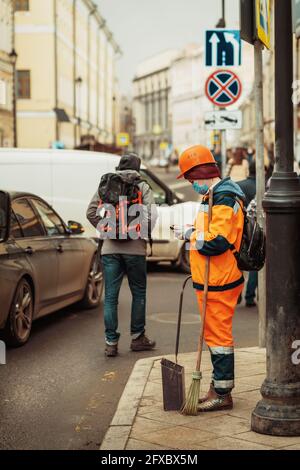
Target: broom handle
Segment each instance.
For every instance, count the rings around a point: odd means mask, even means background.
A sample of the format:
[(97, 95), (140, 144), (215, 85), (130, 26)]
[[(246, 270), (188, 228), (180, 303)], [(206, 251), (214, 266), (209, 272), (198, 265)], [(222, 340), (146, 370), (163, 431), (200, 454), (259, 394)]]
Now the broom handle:
[(180, 338), (181, 322), (182, 312), (183, 300), (184, 292), (187, 282), (193, 277), (191, 276), (190, 276), (186, 278), (183, 284), (183, 285), (180, 297), (179, 310), (178, 314), (177, 329), (176, 343), (175, 350), (175, 359), (176, 365), (178, 362), (178, 358), (179, 346)]
[[(208, 290), (209, 281), (210, 263), (210, 257), (206, 257), (205, 272), (204, 294), (203, 299), (202, 312), (202, 316), (201, 327), (198, 346), (198, 351), (196, 369), (197, 372), (200, 372), (203, 347), (204, 332), (206, 313), (207, 306)], [(211, 188), (209, 191), (209, 200), (208, 223), (208, 231), (209, 231), (212, 215), (213, 195), (213, 191)]]

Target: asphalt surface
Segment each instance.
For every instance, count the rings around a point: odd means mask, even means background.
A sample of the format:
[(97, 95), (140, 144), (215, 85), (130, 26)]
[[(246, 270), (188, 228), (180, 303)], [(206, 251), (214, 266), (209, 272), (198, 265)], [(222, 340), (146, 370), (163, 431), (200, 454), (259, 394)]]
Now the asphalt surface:
[[(174, 349), (179, 296), (182, 284), (186, 276), (167, 264), (154, 267), (149, 266), (148, 293), (147, 333), (158, 342), (155, 352), (134, 353), (129, 350), (130, 342), (129, 328), (130, 316), (130, 300), (126, 279), (121, 290), (119, 306), (119, 329), (122, 334), (119, 347), (120, 353), (118, 358), (106, 359), (104, 355), (102, 308), (90, 311), (81, 311), (76, 305), (63, 310), (35, 322), (29, 343), (22, 348), (9, 350), (7, 354), (7, 366), (0, 366), (0, 449), (45, 449), (94, 450), (98, 449), (115, 411), (120, 397), (132, 369), (137, 359), (157, 355), (172, 353)], [(196, 351), (197, 337), (200, 326), (195, 298), (191, 285), (187, 286), (184, 306), (181, 348), (182, 352)], [(257, 346), (258, 322), (256, 309), (237, 308), (234, 324), (234, 330), (237, 347)], [(163, 171), (165, 181), (174, 183), (174, 172), (166, 175)], [(178, 191), (187, 193), (190, 189), (181, 187)]]

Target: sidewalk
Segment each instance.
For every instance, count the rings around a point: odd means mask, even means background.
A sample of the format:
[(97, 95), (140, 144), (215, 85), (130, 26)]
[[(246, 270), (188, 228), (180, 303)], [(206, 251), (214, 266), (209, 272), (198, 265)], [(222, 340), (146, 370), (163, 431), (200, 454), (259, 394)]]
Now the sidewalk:
[[(160, 357), (150, 358), (138, 361), (135, 366), (122, 395), (118, 408), (101, 446), (100, 450), (161, 450), (165, 449), (188, 450), (258, 450), (279, 449), (300, 450), (300, 437), (275, 437), (256, 434), (250, 430), (251, 413), (260, 397), (260, 387), (265, 377), (265, 350), (254, 348), (244, 348), (236, 350), (236, 386), (233, 392), (234, 402), (233, 410), (203, 414), (195, 417), (187, 417), (175, 412), (164, 412), (162, 405), (162, 392), (160, 362)], [(188, 353), (179, 356), (179, 363), (185, 366), (187, 390), (190, 384), (192, 371), (194, 370), (196, 359), (196, 353)], [(204, 352), (202, 364), (203, 378), (201, 383), (202, 393), (208, 391), (211, 375), (210, 357), (208, 352)], [(175, 359), (170, 355), (171, 360)]]

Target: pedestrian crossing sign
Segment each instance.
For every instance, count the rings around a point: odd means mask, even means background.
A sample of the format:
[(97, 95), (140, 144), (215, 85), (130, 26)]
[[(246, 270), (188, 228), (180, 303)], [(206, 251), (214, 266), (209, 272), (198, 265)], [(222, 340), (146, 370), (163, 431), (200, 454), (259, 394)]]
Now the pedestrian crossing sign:
[(271, 28), (270, 13), (271, 15), (270, 6), (270, 0), (256, 0), (256, 23), (257, 37), (269, 50), (271, 45)]

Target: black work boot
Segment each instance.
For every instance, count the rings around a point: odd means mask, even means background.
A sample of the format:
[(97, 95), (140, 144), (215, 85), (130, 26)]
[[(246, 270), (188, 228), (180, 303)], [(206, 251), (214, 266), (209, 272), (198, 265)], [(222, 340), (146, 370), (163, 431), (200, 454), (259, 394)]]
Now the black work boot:
[(141, 335), (136, 339), (132, 340), (131, 345), (131, 350), (136, 352), (143, 351), (153, 350), (155, 347), (156, 343), (155, 341), (151, 341), (144, 333)]
[(106, 357), (116, 357), (118, 354), (118, 344), (110, 345), (106, 343), (105, 353)]

